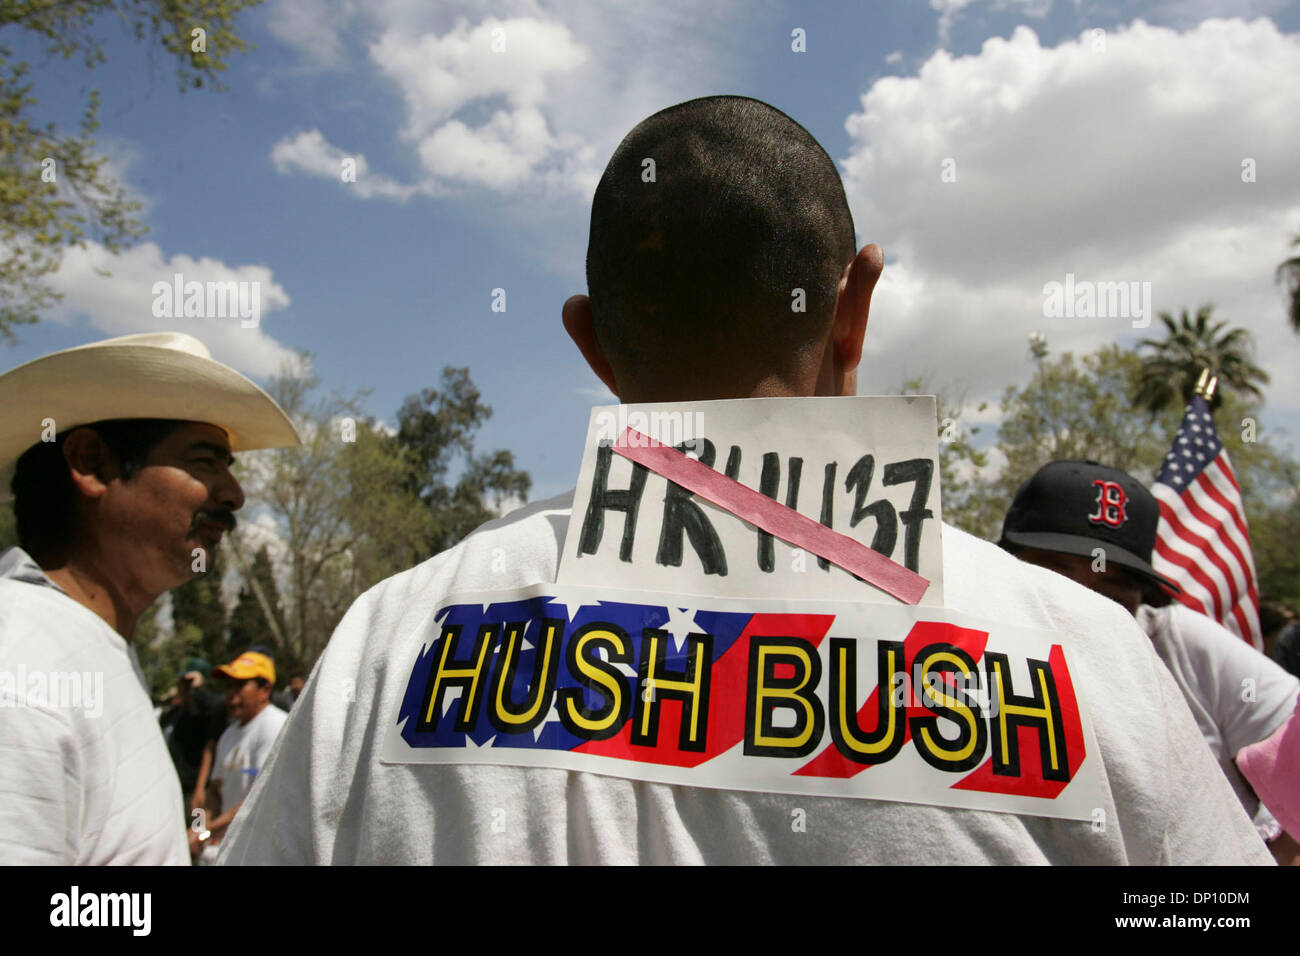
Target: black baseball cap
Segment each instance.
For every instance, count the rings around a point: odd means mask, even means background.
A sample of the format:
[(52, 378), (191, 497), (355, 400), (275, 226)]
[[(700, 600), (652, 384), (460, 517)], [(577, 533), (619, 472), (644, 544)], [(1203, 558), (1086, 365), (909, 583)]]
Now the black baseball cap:
[(1101, 547), (1109, 564), (1122, 567), (1146, 581), (1174, 592), (1182, 591), (1177, 584), (1156, 572), (1150, 563), (1160, 515), (1156, 500), (1142, 484), (1125, 472), (1090, 461), (1055, 461), (1044, 466), (1019, 487), (1005, 518), (999, 545), (1010, 551), (1018, 546), (1087, 557)]

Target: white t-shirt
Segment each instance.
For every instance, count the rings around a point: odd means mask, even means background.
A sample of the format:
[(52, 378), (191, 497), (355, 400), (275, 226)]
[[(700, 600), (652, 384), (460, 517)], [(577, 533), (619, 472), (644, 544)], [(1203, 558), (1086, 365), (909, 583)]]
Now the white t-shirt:
[[(412, 663), (399, 653), (450, 591), (502, 589), (554, 580), (572, 505), (572, 494), (533, 504), (484, 526), (453, 548), (376, 586), (356, 600), (331, 639), (221, 851), (223, 863), (561, 864), (566, 863), (1057, 863), (1061, 864), (1274, 863), (1208, 751), (1177, 688), (1132, 617), (1118, 605), (1050, 571), (1021, 563), (998, 548), (945, 525), (942, 532), (947, 605), (970, 614), (1055, 631), (1070, 654), (1076, 689), (1087, 695), (1105, 774), (1104, 829), (1082, 822), (885, 801), (695, 788), (550, 768), (380, 763), (388, 717), (397, 713)], [(793, 810), (803, 810), (801, 831), (791, 826)]]
[(227, 727), (218, 740), (215, 752), (212, 779), (220, 784), (223, 813), (245, 800), (257, 776), (265, 765), (275, 741), (288, 716), (286, 712), (269, 703), (256, 716), (245, 724), (233, 723)]
[(1288, 720), (1295, 709), (1300, 681), (1210, 618), (1176, 602), (1165, 608), (1139, 607), (1138, 619), (1182, 692), (1202, 734), (1247, 813), (1255, 817), (1257, 826), (1274, 838), (1278, 828), (1234, 763), (1235, 755), (1246, 746), (1264, 740)]
[(179, 781), (154, 713), (134, 649), (97, 615), (61, 591), (25, 553), (15, 547), (0, 557), (0, 769), (0, 862), (7, 864), (190, 864)]

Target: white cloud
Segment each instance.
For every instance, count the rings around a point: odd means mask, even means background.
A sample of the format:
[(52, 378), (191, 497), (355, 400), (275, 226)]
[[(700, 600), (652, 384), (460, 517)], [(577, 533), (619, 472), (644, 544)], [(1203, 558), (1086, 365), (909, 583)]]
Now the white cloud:
[[(882, 77), (862, 96), (862, 109), (846, 121), (854, 146), (842, 164), (859, 234), (893, 255), (874, 299), (862, 389), (897, 381), (900, 356), (918, 366), (941, 362), (943, 375), (968, 381), (974, 398), (996, 399), (1004, 384), (1028, 379), (1026, 335), (1042, 329), (1053, 352), (1090, 350), (1104, 343), (1159, 336), (1159, 325), (1134, 330), (1130, 319), (1046, 319), (1042, 285), (1074, 273), (1080, 280), (1151, 282), (1155, 309), (1173, 311), (1214, 301), (1217, 315), (1252, 330), (1259, 342), (1258, 361), (1275, 376), (1268, 405), (1290, 422), (1300, 423), (1300, 382), (1291, 371), (1297, 342), (1285, 324), (1273, 273), (1300, 221), (1300, 178), (1294, 172), (1300, 145), (1300, 87), (1277, 78), (1300, 75), (1300, 37), (1283, 35), (1270, 21), (1206, 21), (1183, 33), (1141, 23), (1108, 34), (1105, 52), (1094, 52), (1088, 36), (1043, 49), (1033, 32), (1021, 26), (1009, 40), (990, 39), (978, 54), (957, 59), (938, 51), (911, 77)], [(1242, 182), (1242, 160), (1255, 161), (1256, 182)], [(941, 180), (942, 163), (955, 160), (956, 182)]]
[(967, 8), (983, 2), (996, 13), (1012, 8), (1022, 15), (1037, 18), (1045, 17), (1050, 11), (1054, 0), (930, 0), (930, 7), (940, 14), (938, 29), (941, 46), (948, 42), (952, 26), (956, 20)]
[[(1193, 26), (1206, 19), (1228, 17), (1251, 19), (1261, 16), (1269, 16), (1285, 8), (1292, 0), (1150, 0), (1143, 14), (1145, 19), (1176, 27), (1185, 28)], [(1109, 3), (1094, 3), (1089, 12), (1095, 15), (1104, 11), (1113, 16), (1131, 15), (1131, 8), (1126, 4), (1113, 1)]]
[(50, 319), (66, 321), (80, 315), (108, 337), (152, 331), (183, 331), (204, 341), (216, 359), (255, 377), (276, 374), (285, 362), (296, 366), (296, 354), (269, 336), (261, 325), (245, 327), (245, 320), (234, 314), (229, 317), (185, 317), (176, 309), (171, 317), (155, 317), (155, 282), (172, 283), (177, 272), (186, 281), (247, 283), (249, 304), (255, 294), (262, 321), (270, 311), (287, 308), (290, 303), (289, 295), (273, 279), (270, 267), (259, 265), (232, 266), (214, 258), (195, 258), (181, 253), (165, 258), (156, 242), (141, 243), (115, 256), (93, 241), (84, 248), (73, 247), (65, 250), (60, 268), (50, 277), (50, 286), (65, 296), (59, 306), (51, 312)]
[(347, 55), (341, 34), (345, 33), (353, 21), (357, 10), (357, 4), (351, 0), (338, 0), (327, 5), (318, 0), (278, 0), (268, 6), (267, 28), (275, 37), (296, 50), (306, 65), (318, 69), (341, 69), (347, 64)]
[(98, 149), (105, 161), (101, 173), (109, 181), (123, 188), (127, 199), (138, 203), (140, 207), (136, 214), (139, 218), (144, 219), (154, 207), (154, 198), (140, 189), (131, 182), (132, 176), (140, 161), (140, 152), (136, 145), (129, 140), (118, 137), (105, 136), (99, 138)]
[[(555, 134), (548, 112), (553, 78), (577, 70), (589, 61), (591, 55), (564, 24), (540, 16), (488, 17), (473, 25), (462, 18), (445, 31), (411, 30), (405, 9), (389, 7), (390, 22), (377, 21), (378, 36), (367, 47), (372, 67), (395, 86), (403, 101), (405, 115), (399, 136), (413, 145), (424, 175), (417, 184), (405, 185), (371, 172), (363, 157), (353, 156), (358, 168), (353, 193), (361, 198), (384, 197), (404, 200), (417, 193), (438, 194), (451, 184), (508, 191), (541, 181), (568, 191), (593, 185), (599, 171), (590, 167), (595, 153), (579, 134)], [(281, 173), (296, 171), (338, 181), (341, 161), (351, 155), (329, 143), (318, 129), (284, 137), (274, 145), (271, 158)], [(317, 50), (333, 50), (341, 42), (337, 36), (310, 42), (289, 34), (309, 61)], [(335, 63), (342, 54), (329, 53), (324, 59)]]
[[(298, 172), (336, 182), (360, 198), (384, 197), (404, 201), (419, 191), (418, 187), (403, 185), (381, 174), (372, 173), (365, 155), (358, 153), (349, 153), (329, 143), (318, 129), (313, 129), (282, 138), (272, 148), (271, 159), (277, 170), (283, 174)], [(347, 180), (343, 179), (345, 164), (349, 159), (352, 163), (352, 176)]]
[[(506, 192), (522, 202), (511, 207), (520, 217), (555, 226), (555, 210), (542, 214), (532, 206), (555, 199), (571, 205), (574, 196), (589, 197), (612, 148), (637, 120), (676, 101), (735, 84), (730, 80), (742, 70), (745, 33), (770, 30), (780, 9), (725, 0), (702, 9), (692, 0), (663, 0), (629, 17), (624, 8), (524, 0), (502, 0), (491, 17), (469, 0), (449, 0), (433, 9), (418, 0), (373, 0), (362, 6), (347, 0), (283, 0), (285, 20), (306, 16), (334, 31), (327, 37), (288, 28), (277, 35), (296, 49), (310, 66), (332, 61), (341, 68), (346, 56), (326, 52), (350, 41), (364, 50), (374, 71), (398, 92), (403, 107), (397, 137), (411, 145), (421, 172), (409, 186), (385, 180), (382, 185), (354, 191), (359, 196), (441, 195), (453, 190), (482, 189)], [(284, 136), (275, 146), (277, 168), (335, 179), (343, 152), (327, 142), (328, 130)]]
[(405, 136), (421, 138), (467, 104), (489, 97), (502, 96), (514, 107), (534, 106), (545, 99), (549, 74), (567, 72), (581, 66), (590, 55), (564, 24), (533, 18), (499, 19), (491, 16), (472, 27), (463, 20), (445, 34), (427, 33), (415, 37), (402, 30), (387, 30), (369, 47), (373, 64), (403, 90), (408, 112)]
[[(436, 181), (450, 180), (502, 189), (518, 186), (543, 164), (551, 152), (567, 144), (553, 135), (542, 109), (552, 75), (573, 72), (588, 60), (589, 53), (563, 24), (531, 17), (503, 19), (488, 17), (472, 27), (463, 20), (445, 34), (427, 33), (417, 36), (389, 28), (368, 48), (374, 65), (401, 89), (407, 111), (402, 137), (417, 144), (423, 167)], [(503, 100), (504, 108), (494, 110), (489, 120), (475, 124), (454, 116), (468, 107), (486, 107)]]
[(542, 114), (534, 108), (526, 107), (511, 112), (497, 111), (489, 122), (473, 129), (458, 120), (452, 120), (432, 132), (419, 146), (419, 154), (425, 168), (438, 180), (450, 179), (476, 183), (495, 188), (508, 188), (526, 180), (551, 149), (553, 142)]

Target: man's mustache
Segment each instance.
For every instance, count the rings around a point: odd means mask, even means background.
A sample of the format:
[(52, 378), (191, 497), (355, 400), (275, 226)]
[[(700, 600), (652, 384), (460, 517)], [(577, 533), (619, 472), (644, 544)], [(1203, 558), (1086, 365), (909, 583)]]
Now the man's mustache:
[(201, 510), (196, 513), (191, 526), (190, 533), (195, 532), (201, 524), (210, 522), (222, 525), (228, 533), (234, 531), (237, 524), (237, 520), (234, 514), (230, 509), (222, 508)]

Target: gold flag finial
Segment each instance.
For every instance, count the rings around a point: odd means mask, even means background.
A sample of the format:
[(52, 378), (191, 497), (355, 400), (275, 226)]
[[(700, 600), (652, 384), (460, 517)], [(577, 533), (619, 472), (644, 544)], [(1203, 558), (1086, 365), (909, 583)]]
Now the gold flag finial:
[(1194, 395), (1203, 395), (1205, 391), (1210, 376), (1208, 368), (1203, 368), (1197, 381), (1194, 390)]
[(1216, 376), (1211, 376), (1206, 385), (1204, 391), (1204, 397), (1206, 398), (1207, 402), (1212, 401), (1218, 380)]

